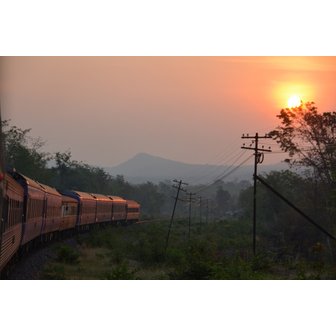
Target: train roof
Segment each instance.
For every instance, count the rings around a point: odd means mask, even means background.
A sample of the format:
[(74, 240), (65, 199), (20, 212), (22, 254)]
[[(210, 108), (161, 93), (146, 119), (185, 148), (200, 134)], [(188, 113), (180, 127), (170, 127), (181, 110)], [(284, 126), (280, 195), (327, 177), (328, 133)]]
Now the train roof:
[(126, 200), (119, 196), (108, 196), (109, 198), (115, 202), (127, 203), (126, 202)]
[(15, 191), (23, 196), (24, 190), (23, 186), (10, 175), (11, 174), (5, 173), (4, 179), (5, 183), (4, 189), (8, 189), (15, 190)]
[(56, 189), (51, 187), (47, 185), (45, 185), (41, 183), (39, 183), (46, 192), (52, 195), (58, 196), (61, 197), (61, 195)]
[(22, 174), (15, 171), (13, 171), (9, 173), (13, 178), (22, 184), (33, 187), (37, 189), (44, 190), (40, 183)]
[(96, 194), (93, 193), (89, 195), (92, 195), (95, 199), (96, 197), (97, 201), (109, 201), (110, 203), (111, 199), (108, 196), (100, 194)]
[(127, 206), (133, 206), (137, 207), (141, 205), (137, 202), (133, 200), (126, 200), (127, 204)]
[(63, 190), (65, 191), (60, 191), (61, 194), (67, 196), (82, 200), (92, 200), (96, 201), (96, 200), (91, 194), (79, 191), (67, 190)]

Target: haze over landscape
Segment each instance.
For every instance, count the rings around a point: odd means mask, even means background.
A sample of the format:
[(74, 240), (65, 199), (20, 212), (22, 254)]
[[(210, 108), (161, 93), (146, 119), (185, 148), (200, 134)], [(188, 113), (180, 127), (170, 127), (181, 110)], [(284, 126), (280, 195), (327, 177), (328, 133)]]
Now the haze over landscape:
[[(334, 111), (334, 89), (336, 82), (336, 57), (4, 57), (2, 59), (3, 119), (11, 119), (11, 124), (24, 128), (32, 128), (31, 135), (46, 140), (45, 150), (50, 152), (70, 150), (74, 159), (104, 167), (116, 166), (140, 153), (144, 153), (190, 164), (229, 164), (225, 160), (233, 151), (238, 155), (243, 142), (241, 138), (242, 133), (268, 132), (279, 124), (276, 116), (282, 107), (286, 107), (289, 96), (298, 95), (304, 101), (315, 101), (320, 111)], [(268, 155), (265, 165), (281, 162), (282, 155)]]
[[(144, 183), (148, 181), (155, 183), (177, 179), (182, 179), (191, 185), (196, 184), (203, 184), (210, 183), (225, 177), (225, 181), (233, 181), (250, 180), (253, 172), (253, 165), (246, 165), (235, 171), (231, 172), (235, 166), (229, 165), (212, 165), (190, 164), (166, 159), (144, 153), (140, 153), (119, 165), (112, 167), (105, 167), (105, 170), (114, 176), (119, 175), (123, 175), (126, 179), (132, 183)], [(287, 163), (279, 163), (271, 165), (262, 165), (259, 169), (260, 173), (270, 172), (272, 170), (288, 169)]]

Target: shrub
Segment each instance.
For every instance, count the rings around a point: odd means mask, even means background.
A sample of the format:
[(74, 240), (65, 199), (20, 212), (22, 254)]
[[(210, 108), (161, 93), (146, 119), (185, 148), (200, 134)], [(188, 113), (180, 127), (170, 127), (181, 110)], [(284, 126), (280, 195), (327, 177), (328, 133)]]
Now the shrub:
[(65, 271), (64, 266), (55, 264), (57, 265), (50, 265), (46, 267), (42, 273), (42, 278), (46, 280), (64, 280), (66, 279), (65, 275)]
[(128, 265), (125, 263), (120, 263), (122, 264), (116, 266), (111, 272), (108, 272), (103, 275), (103, 279), (108, 280), (136, 280), (135, 273), (135, 271), (129, 269)]
[(79, 255), (78, 251), (74, 250), (74, 249), (67, 245), (63, 245), (59, 247), (57, 254), (57, 261), (66, 263), (67, 264), (77, 264), (79, 261)]

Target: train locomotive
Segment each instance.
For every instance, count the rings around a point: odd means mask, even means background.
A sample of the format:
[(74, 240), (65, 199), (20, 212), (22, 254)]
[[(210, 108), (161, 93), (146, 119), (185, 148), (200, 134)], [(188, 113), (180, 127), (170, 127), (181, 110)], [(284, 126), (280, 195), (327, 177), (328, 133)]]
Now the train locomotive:
[(56, 237), (68, 235), (72, 233), (110, 224), (127, 224), (139, 222), (140, 204), (132, 200), (127, 200), (117, 196), (103, 195), (70, 190), (61, 191), (33, 180), (15, 171), (5, 173), (3, 187), (3, 194), (2, 223), (0, 259), (0, 273), (5, 268), (14, 256), (20, 252), (26, 252), (42, 242), (48, 242)]

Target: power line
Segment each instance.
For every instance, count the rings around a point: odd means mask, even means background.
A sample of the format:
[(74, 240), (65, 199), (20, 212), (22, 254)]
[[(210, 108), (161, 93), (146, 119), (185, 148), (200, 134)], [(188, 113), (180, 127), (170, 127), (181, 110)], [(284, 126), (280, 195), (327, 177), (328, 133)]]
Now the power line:
[[(231, 158), (235, 160), (229, 165), (229, 166), (224, 169), (224, 172), (228, 171), (242, 156), (241, 152), (237, 151), (237, 154), (233, 157)], [(203, 179), (203, 178), (211, 175), (216, 171), (220, 169), (223, 169), (223, 166), (219, 166), (214, 170), (213, 169), (212, 173), (206, 175), (200, 178), (199, 180)], [(218, 179), (218, 177), (213, 178), (216, 179)], [(224, 173), (222, 172), (220, 175), (221, 175)], [(228, 159), (227, 161), (229, 161)]]
[(238, 165), (236, 166), (228, 172), (218, 176), (217, 177), (216, 179), (197, 190), (196, 189), (196, 193), (198, 193), (205, 190), (211, 186), (218, 180), (222, 180), (226, 178), (236, 171), (237, 170), (253, 156), (254, 155), (250, 155)]
[(326, 235), (330, 238), (336, 241), (336, 237), (334, 236), (317, 223), (313, 220), (301, 210), (297, 207), (291, 202), (276, 190), (267, 183), (264, 179), (259, 176), (255, 177), (265, 186), (281, 199), (288, 205), (291, 207), (303, 217), (308, 221), (315, 226)]
[[(198, 182), (205, 178), (205, 177), (210, 176), (218, 170), (223, 168), (223, 166), (227, 163), (236, 158), (236, 156), (240, 154), (239, 148), (235, 148), (227, 154), (226, 152), (222, 153), (221, 157), (222, 158), (215, 163), (214, 163), (209, 167), (204, 168), (200, 173), (202, 173), (201, 177), (196, 177), (188, 180), (189, 183), (193, 183)], [(206, 165), (210, 165), (208, 162)]]

